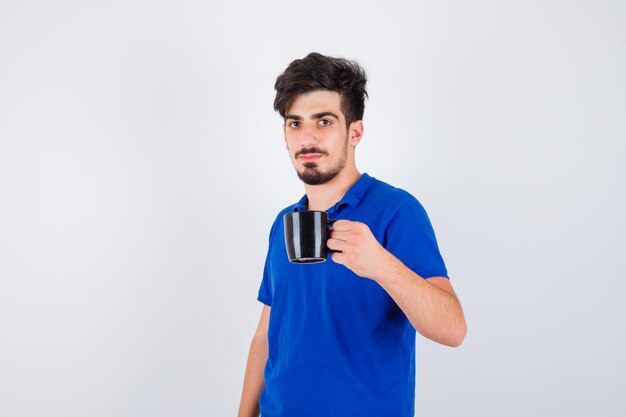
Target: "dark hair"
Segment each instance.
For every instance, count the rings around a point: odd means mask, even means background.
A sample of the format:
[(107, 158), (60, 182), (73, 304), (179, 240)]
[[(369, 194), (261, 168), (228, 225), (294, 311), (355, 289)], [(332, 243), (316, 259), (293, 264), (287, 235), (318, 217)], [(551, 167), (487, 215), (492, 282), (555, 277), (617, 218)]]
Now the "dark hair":
[(341, 58), (330, 57), (313, 52), (309, 54), (304, 58), (294, 60), (276, 80), (275, 86), (276, 94), (274, 102), (274, 108), (285, 119), (287, 109), (297, 95), (318, 90), (338, 91), (341, 97), (341, 109), (345, 117), (347, 127), (354, 121), (363, 119), (364, 109), (364, 99), (368, 96), (365, 88), (367, 79), (365, 71), (354, 61)]

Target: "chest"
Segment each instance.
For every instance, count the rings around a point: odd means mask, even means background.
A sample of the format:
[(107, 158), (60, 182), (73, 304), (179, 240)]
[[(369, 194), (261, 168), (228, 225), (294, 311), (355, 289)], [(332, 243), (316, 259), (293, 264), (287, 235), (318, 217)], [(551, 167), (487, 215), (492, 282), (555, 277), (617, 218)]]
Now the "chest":
[[(320, 314), (336, 314), (345, 317), (364, 314), (386, 316), (390, 310), (397, 308), (395, 304), (385, 291), (374, 281), (357, 275), (343, 265), (335, 263), (329, 254), (325, 262), (316, 264), (300, 264), (290, 263), (286, 254), (283, 225), (279, 224), (270, 247), (269, 258), (270, 275), (272, 287), (273, 307), (283, 307), (290, 311), (296, 311), (301, 314), (313, 310)], [(367, 225), (380, 243), (384, 236), (385, 228), (381, 223), (369, 221)], [(353, 214), (349, 219), (353, 221), (366, 221)], [(332, 220), (339, 220), (342, 216), (335, 216)]]

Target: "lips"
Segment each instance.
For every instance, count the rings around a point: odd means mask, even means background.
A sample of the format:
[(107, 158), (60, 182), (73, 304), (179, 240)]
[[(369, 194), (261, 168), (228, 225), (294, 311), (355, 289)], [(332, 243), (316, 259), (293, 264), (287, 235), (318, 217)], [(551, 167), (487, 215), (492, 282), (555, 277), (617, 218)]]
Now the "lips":
[(299, 158), (303, 160), (308, 162), (317, 160), (321, 158), (322, 156), (322, 154), (304, 154), (299, 156)]

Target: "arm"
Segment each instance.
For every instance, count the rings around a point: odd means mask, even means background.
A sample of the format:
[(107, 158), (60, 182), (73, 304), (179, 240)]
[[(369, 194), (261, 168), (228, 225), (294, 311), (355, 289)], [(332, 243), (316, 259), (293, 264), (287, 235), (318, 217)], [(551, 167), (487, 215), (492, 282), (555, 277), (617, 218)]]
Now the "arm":
[(382, 286), (405, 314), (415, 329), (424, 336), (434, 341), (451, 346), (460, 346), (465, 336), (467, 328), (460, 304), (448, 279), (444, 277), (437, 277), (425, 280), (406, 266), (377, 241), (366, 224), (344, 220), (339, 220), (334, 223), (330, 238), (327, 244), (330, 249), (340, 251), (332, 254), (333, 261), (344, 265), (361, 277), (372, 279)]
[(384, 258), (379, 271), (373, 279), (383, 287), (405, 314), (415, 329), (424, 336), (436, 342), (457, 348), (462, 342), (468, 330), (460, 304), (448, 279), (444, 277), (437, 277), (424, 279), (411, 270), (390, 253), (385, 250)]
[(238, 415), (238, 417), (258, 417), (260, 413), (259, 404), (259, 397), (264, 385), (264, 370), (268, 356), (268, 341), (267, 336), (271, 307), (264, 305), (257, 329), (254, 335), (250, 348), (245, 374), (242, 393)]

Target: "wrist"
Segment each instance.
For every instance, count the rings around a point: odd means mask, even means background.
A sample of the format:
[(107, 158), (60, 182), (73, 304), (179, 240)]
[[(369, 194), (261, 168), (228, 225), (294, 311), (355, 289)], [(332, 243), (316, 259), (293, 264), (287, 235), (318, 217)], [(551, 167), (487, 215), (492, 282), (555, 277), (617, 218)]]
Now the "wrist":
[(382, 286), (384, 284), (388, 284), (392, 282), (397, 274), (399, 270), (399, 265), (400, 261), (392, 254), (388, 251), (385, 248), (381, 247), (381, 255), (378, 267), (372, 279)]

